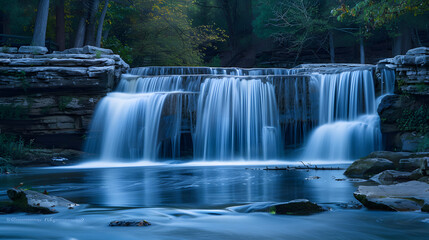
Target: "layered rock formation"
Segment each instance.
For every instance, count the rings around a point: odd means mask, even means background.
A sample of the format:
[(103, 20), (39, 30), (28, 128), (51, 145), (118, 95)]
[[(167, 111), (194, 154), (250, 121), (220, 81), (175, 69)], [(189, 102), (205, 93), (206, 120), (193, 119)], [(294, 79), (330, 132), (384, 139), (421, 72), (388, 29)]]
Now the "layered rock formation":
[(429, 151), (429, 55), (429, 48), (423, 47), (409, 50), (406, 55), (400, 55), (393, 58), (385, 59), (378, 63), (378, 67), (382, 68), (385, 67), (394, 68), (396, 75), (396, 88), (395, 95), (387, 96), (383, 99), (378, 109), (381, 120), (381, 130), (384, 136), (386, 150), (395, 151)]
[(122, 73), (126, 72), (129, 67), (121, 58), (110, 50), (87, 46), (79, 49), (70, 49), (63, 52), (56, 52), (47, 54), (4, 53), (0, 53), (0, 133), (15, 133), (27, 139), (33, 139), (37, 145), (50, 148), (61, 148), (80, 149), (97, 102), (115, 87)]

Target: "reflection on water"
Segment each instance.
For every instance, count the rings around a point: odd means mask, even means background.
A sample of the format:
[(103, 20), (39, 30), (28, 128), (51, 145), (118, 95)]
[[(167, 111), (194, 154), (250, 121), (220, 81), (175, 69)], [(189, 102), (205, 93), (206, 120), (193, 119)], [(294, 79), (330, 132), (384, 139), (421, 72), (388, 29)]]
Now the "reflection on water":
[[(207, 167), (152, 166), (142, 167), (91, 169), (27, 169), (20, 175), (0, 176), (0, 200), (6, 198), (6, 189), (24, 182), (25, 186), (38, 190), (46, 189), (53, 195), (63, 196), (84, 205), (80, 208), (53, 215), (30, 215), (22, 214), (0, 215), (0, 239), (143, 239), (188, 239), (344, 239), (426, 239), (429, 232), (429, 215), (420, 212), (400, 213), (362, 210), (349, 210), (341, 209), (338, 204), (352, 201), (355, 187), (351, 181), (336, 181), (344, 177), (341, 171), (272, 171), (256, 170), (251, 167), (239, 166)], [(253, 213), (247, 214), (228, 211), (227, 207), (246, 203), (261, 202), (281, 202), (299, 198), (306, 198), (333, 209), (324, 213), (308, 216), (276, 216), (265, 213)], [(111, 228), (107, 226), (111, 220), (145, 219), (151, 222), (152, 226), (144, 228)], [(321, 179), (305, 180), (311, 176), (319, 176)]]
[[(231, 166), (217, 167), (181, 167), (159, 166), (156, 167), (114, 168), (92, 169), (70, 169), (39, 169), (27, 170), (25, 174), (6, 176), (0, 187), (5, 188), (18, 185), (22, 181), (27, 186), (40, 190), (46, 189), (62, 196), (68, 197), (78, 202), (107, 206), (154, 207), (166, 206), (173, 207), (210, 207), (265, 201), (287, 201), (299, 198), (305, 198), (319, 202), (346, 202), (352, 200), (353, 185), (349, 182), (340, 182), (333, 179), (342, 177), (342, 171), (308, 171), (303, 170), (291, 171), (265, 171), (258, 167)], [(322, 178), (316, 180), (304, 180), (306, 178), (316, 174)]]

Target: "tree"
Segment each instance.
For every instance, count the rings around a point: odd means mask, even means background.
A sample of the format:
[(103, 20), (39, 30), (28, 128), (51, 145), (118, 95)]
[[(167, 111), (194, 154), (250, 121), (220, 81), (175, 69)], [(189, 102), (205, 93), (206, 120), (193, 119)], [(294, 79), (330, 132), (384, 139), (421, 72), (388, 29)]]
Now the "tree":
[(48, 18), (49, 10), (49, 0), (40, 0), (39, 3), (37, 11), (36, 23), (35, 24), (33, 37), (32, 44), (34, 46), (45, 46), (46, 31)]
[(100, 47), (101, 43), (102, 34), (104, 21), (107, 12), (109, 1), (110, 0), (105, 0), (105, 3), (99, 20), (97, 32), (96, 43), (96, 47)]
[(77, 30), (75, 35), (75, 39), (74, 46), (76, 48), (83, 47), (85, 39), (86, 25), (87, 14), (87, 10), (86, 6), (88, 5), (88, 0), (82, 0), (81, 5), (80, 3), (81, 8), (80, 8), (78, 13), (80, 16), (78, 25)]
[[(338, 21), (344, 21), (350, 19), (361, 22), (362, 28), (361, 34), (368, 38), (376, 29), (385, 28), (389, 30), (390, 35), (393, 39), (393, 55), (403, 54), (412, 47), (412, 42), (413, 40), (416, 47), (420, 45), (417, 29), (410, 26), (416, 25), (416, 21), (410, 22), (410, 16), (415, 20), (417, 16), (425, 14), (429, 11), (429, 1), (425, 0), (356, 0), (350, 1), (342, 0), (341, 5), (332, 10), (332, 14), (337, 17)], [(429, 18), (425, 18), (422, 22), (427, 22)]]
[(87, 20), (86, 18), (85, 38), (85, 45), (90, 45), (94, 46), (95, 44), (95, 39), (96, 19), (96, 15), (98, 10), (99, 4), (99, 0), (89, 0), (88, 3), (87, 7), (89, 8), (88, 13)]
[[(255, 7), (257, 15), (253, 23), (257, 34), (261, 37), (271, 37), (281, 44), (287, 47), (288, 51), (296, 52), (295, 63), (298, 59), (303, 49), (307, 48), (316, 44), (321, 47), (326, 41), (330, 27), (328, 23), (328, 19), (322, 17), (320, 11), (320, 2), (316, 0), (255, 0)], [(333, 38), (331, 43), (333, 44)]]
[(114, 46), (119, 49), (127, 49), (128, 46), (132, 48), (133, 59), (133, 63), (140, 66), (147, 65), (198, 65), (202, 64), (203, 58), (203, 48), (211, 46), (215, 42), (224, 41), (224, 36), (222, 30), (209, 25), (199, 26), (194, 26), (189, 16), (189, 12), (194, 6), (194, 0), (150, 0), (146, 1), (138, 0), (128, 0), (129, 4), (120, 4), (116, 2), (112, 2), (110, 10), (107, 15), (106, 21), (110, 29), (109, 38), (103, 40), (103, 47), (109, 47)]
[(58, 45), (58, 50), (63, 51), (65, 48), (65, 40), (66, 42), (65, 35), (65, 12), (64, 7), (65, 9), (64, 0), (57, 0), (56, 11), (56, 41)]

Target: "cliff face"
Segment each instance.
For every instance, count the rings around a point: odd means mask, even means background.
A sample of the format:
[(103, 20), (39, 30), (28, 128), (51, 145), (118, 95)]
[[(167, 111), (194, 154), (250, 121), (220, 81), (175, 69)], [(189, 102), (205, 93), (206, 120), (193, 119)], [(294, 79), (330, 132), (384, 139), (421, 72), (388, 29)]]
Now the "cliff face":
[(0, 53), (0, 132), (17, 134), (27, 139), (33, 139), (37, 145), (50, 148), (58, 148), (81, 149), (84, 138), (97, 102), (114, 88), (120, 77), (129, 67), (118, 55), (114, 55), (111, 50), (86, 46), (78, 49), (70, 49), (63, 52), (55, 52), (51, 54), (42, 54)]
[(385, 140), (386, 150), (397, 151), (429, 151), (429, 48), (422, 47), (409, 50), (406, 55), (401, 55), (380, 61), (378, 65), (382, 67), (386, 66), (395, 69), (396, 81), (396, 88), (395, 95), (388, 96), (383, 99), (378, 109), (381, 120), (381, 129)]

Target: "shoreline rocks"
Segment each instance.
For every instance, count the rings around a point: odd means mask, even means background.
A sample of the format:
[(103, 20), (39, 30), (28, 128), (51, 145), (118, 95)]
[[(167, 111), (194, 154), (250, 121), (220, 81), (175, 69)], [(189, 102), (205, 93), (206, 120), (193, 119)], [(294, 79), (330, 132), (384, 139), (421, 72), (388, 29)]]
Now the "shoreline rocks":
[(30, 190), (22, 190), (14, 188), (8, 190), (7, 193), (8, 197), (13, 201), (12, 206), (17, 210), (29, 213), (52, 214), (67, 209), (73, 209), (79, 205), (68, 200), (64, 198), (45, 194)]
[(424, 210), (428, 209), (427, 205), (429, 202), (429, 184), (417, 181), (408, 181), (410, 182), (400, 183), (393, 185), (365, 186), (359, 186), (358, 190), (354, 194), (355, 198), (359, 201), (366, 207), (370, 209), (393, 211), (412, 211), (421, 210), (424, 206)]

